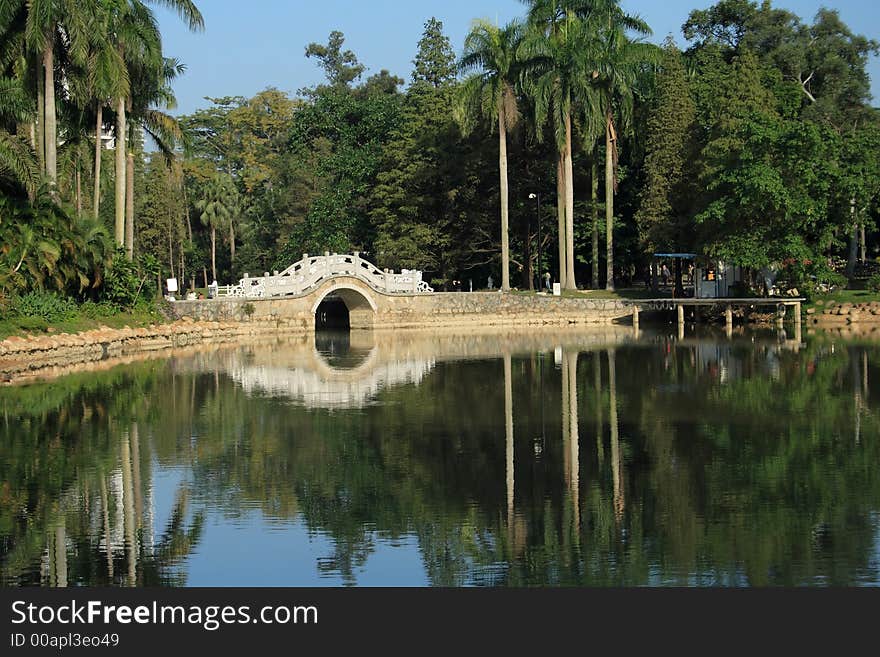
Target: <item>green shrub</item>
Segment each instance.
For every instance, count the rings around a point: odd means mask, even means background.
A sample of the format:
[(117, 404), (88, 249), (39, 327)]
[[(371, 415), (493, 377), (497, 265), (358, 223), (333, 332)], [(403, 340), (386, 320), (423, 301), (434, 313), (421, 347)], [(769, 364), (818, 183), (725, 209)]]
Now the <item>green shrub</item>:
[(79, 308), (80, 315), (89, 319), (96, 319), (113, 315), (118, 311), (116, 306), (108, 302), (98, 302), (98, 303), (88, 300), (83, 303)]
[(127, 310), (133, 308), (142, 301), (150, 302), (155, 289), (152, 283), (153, 275), (149, 270), (142, 271), (138, 264), (128, 260), (123, 250), (119, 249), (106, 273), (101, 297), (103, 302), (108, 303), (120, 310)]
[(75, 301), (69, 298), (59, 296), (54, 293), (38, 292), (33, 292), (14, 298), (12, 305), (13, 313), (22, 318), (40, 318), (50, 323), (70, 319), (77, 314), (77, 305)]
[(880, 292), (880, 274), (875, 274), (869, 278), (866, 284), (868, 289), (874, 292)]

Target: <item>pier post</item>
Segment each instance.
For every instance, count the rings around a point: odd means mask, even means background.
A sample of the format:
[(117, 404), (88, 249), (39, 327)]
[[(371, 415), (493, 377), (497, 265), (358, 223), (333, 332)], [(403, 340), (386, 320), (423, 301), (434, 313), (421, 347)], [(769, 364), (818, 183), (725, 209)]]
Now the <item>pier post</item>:
[(777, 308), (777, 319), (776, 323), (778, 329), (784, 329), (784, 321), (787, 314), (787, 306), (781, 303)]
[(684, 306), (680, 304), (677, 305), (678, 326), (679, 338), (683, 340), (684, 333), (685, 321)]
[(725, 327), (728, 337), (732, 336), (733, 326), (733, 317), (732, 306), (727, 305), (725, 309)]
[(638, 305), (634, 305), (633, 308), (632, 318), (634, 330), (639, 331), (639, 317), (640, 309)]
[(801, 315), (802, 305), (799, 300), (794, 307), (794, 317), (795, 325), (794, 329), (795, 335), (795, 339), (800, 347), (800, 345), (802, 342), (802, 317)]

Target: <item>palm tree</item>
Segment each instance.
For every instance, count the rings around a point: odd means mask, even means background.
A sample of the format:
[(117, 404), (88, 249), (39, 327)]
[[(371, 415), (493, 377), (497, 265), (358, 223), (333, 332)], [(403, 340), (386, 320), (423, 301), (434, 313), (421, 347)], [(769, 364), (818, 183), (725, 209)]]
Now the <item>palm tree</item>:
[(37, 162), (33, 152), (27, 142), (19, 136), (12, 134), (3, 128), (8, 124), (13, 124), (29, 119), (32, 112), (28, 99), (18, 80), (0, 77), (0, 178), (9, 177), (24, 186), (32, 199), (39, 184), (39, 171)]
[[(652, 33), (647, 24), (638, 17), (625, 13), (619, 6), (618, 0), (596, 0), (596, 9), (591, 18), (593, 27), (600, 35), (593, 81), (598, 92), (599, 110), (603, 118), (606, 150), (605, 174), (606, 244), (606, 290), (614, 290), (613, 240), (614, 206), (614, 196), (617, 191), (618, 123), (626, 125), (632, 112), (636, 84), (646, 64), (656, 58), (656, 48), (652, 45), (631, 39), (627, 35), (627, 30), (645, 35)], [(615, 122), (615, 113), (619, 115), (620, 121)]]
[(216, 257), (216, 231), (226, 227), (233, 219), (238, 203), (238, 191), (232, 178), (226, 173), (217, 173), (215, 177), (205, 185), (203, 197), (195, 205), (196, 209), (200, 211), (200, 219), (203, 225), (211, 228), (211, 259), (213, 280), (217, 280)]
[(509, 252), (509, 201), (507, 159), (507, 131), (515, 126), (519, 118), (514, 80), (516, 72), (516, 53), (522, 38), (522, 26), (516, 20), (501, 29), (485, 20), (476, 20), (465, 41), (464, 53), (459, 65), (463, 71), (481, 70), (469, 77), (461, 88), (458, 105), (459, 120), (465, 133), (470, 132), (481, 117), (497, 122), (499, 135), (499, 159), (502, 253), (502, 292), (510, 291)]
[(102, 138), (104, 127), (104, 109), (110, 99), (129, 95), (130, 91), (128, 70), (119, 50), (112, 40), (111, 21), (114, 15), (103, 5), (92, 17), (91, 37), (86, 75), (87, 89), (83, 105), (93, 103), (95, 108), (93, 215), (99, 217), (101, 194)]
[[(110, 23), (113, 41), (132, 78), (132, 67), (138, 67), (142, 72), (153, 71), (159, 80), (165, 64), (161, 51), (161, 37), (155, 17), (150, 9), (140, 0), (123, 0), (114, 10)], [(120, 94), (115, 101), (117, 121), (115, 134), (116, 142), (116, 158), (115, 231), (117, 243), (121, 245), (126, 244), (126, 204), (128, 157), (126, 144), (128, 133), (127, 111), (132, 107), (132, 92), (127, 96)], [(192, 0), (146, 0), (154, 4), (158, 4), (175, 10), (192, 31), (204, 29), (204, 19)], [(131, 237), (128, 241), (130, 258), (133, 239), (133, 227), (128, 229)], [(133, 206), (129, 205), (129, 214), (133, 214)]]
[(11, 7), (24, 5), (26, 9), (25, 34), (26, 49), (39, 55), (43, 85), (38, 91), (40, 102), (38, 107), (42, 129), (44, 154), (44, 169), (52, 187), (57, 180), (58, 125), (56, 103), (56, 48), (64, 48), (68, 57), (73, 60), (84, 60), (87, 50), (88, 16), (92, 8), (90, 4), (72, 0), (13, 0)]
[(578, 105), (592, 105), (593, 90), (590, 81), (593, 65), (594, 38), (588, 22), (580, 16), (582, 2), (575, 0), (532, 0), (529, 15), (530, 30), (524, 41), (519, 53), (524, 63), (525, 85), (535, 104), (536, 123), (539, 131), (550, 117), (558, 151), (557, 178), (559, 233), (560, 280), (564, 289), (577, 289), (574, 267), (574, 190), (572, 153), (573, 141), (572, 114)]

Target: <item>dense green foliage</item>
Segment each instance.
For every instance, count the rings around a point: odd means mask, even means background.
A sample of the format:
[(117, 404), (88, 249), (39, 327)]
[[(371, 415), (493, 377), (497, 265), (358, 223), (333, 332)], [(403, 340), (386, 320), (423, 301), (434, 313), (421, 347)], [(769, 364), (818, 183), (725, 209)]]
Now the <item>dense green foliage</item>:
[(190, 0), (124, 0), (53, 1), (5, 0), (0, 7), (0, 298), (28, 291), (54, 291), (84, 300), (114, 294), (103, 285), (118, 258), (134, 259), (135, 178), (143, 185), (143, 142), (146, 137), (171, 159), (184, 136), (175, 120), (161, 110), (175, 106), (170, 83), (184, 68), (177, 60), (164, 57), (157, 20), (149, 5), (161, 5), (176, 11), (193, 30), (202, 27), (202, 17)]
[[(500, 283), (507, 258), (512, 286), (530, 288), (538, 278), (537, 259), (568, 287), (590, 278), (594, 287), (641, 280), (653, 250), (699, 253), (778, 274), (778, 280), (807, 291), (854, 274), (858, 262), (873, 259), (878, 251), (874, 222), (880, 185), (880, 122), (871, 102), (866, 63), (879, 45), (853, 32), (833, 10), (822, 10), (808, 22), (768, 2), (726, 0), (692, 13), (683, 27), (686, 51), (669, 40), (662, 50), (641, 40), (650, 28), (613, 0), (528, 1), (524, 18), (503, 29), (475, 22), (460, 60), (437, 19), (429, 19), (414, 50), (413, 71), (408, 83), (385, 69), (371, 76), (338, 30), (304, 51), (326, 74), (326, 82), (291, 96), (271, 87), (251, 98), (218, 96), (206, 107), (176, 121), (159, 111), (173, 106), (172, 82), (184, 66), (162, 54), (159, 30), (146, 2), (76, 3), (37, 14), (38, 4), (15, 0), (0, 14), (0, 287), (6, 295), (38, 288), (97, 299), (114, 253), (112, 234), (133, 262), (156, 262), (162, 277), (178, 277), (188, 288), (283, 268), (307, 253), (358, 251), (381, 267), (422, 269), (433, 284), (447, 288), (469, 279), (482, 288), (490, 276)], [(94, 147), (95, 133), (121, 127), (127, 126), (122, 160)], [(168, 2), (194, 30), (203, 23), (192, 2)], [(145, 156), (144, 142), (160, 148)], [(54, 83), (54, 105), (46, 99)]]

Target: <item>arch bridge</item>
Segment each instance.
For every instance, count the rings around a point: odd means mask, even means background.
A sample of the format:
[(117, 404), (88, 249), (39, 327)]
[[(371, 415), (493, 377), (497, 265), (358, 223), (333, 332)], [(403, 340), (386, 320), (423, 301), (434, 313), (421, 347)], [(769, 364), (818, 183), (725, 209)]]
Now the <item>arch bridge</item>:
[(326, 251), (323, 256), (303, 255), (302, 259), (283, 271), (252, 278), (247, 274), (236, 284), (217, 287), (215, 296), (221, 300), (258, 300), (262, 301), (287, 300), (297, 306), (302, 316), (312, 318), (316, 328), (373, 328), (376, 314), (381, 313), (389, 297), (412, 297), (431, 294), (435, 291), (422, 279), (422, 272), (417, 270), (404, 270), (398, 273), (380, 269), (356, 252), (349, 254), (332, 254)]
[(380, 269), (360, 256), (359, 251), (352, 254), (332, 254), (325, 252), (324, 256), (311, 256), (304, 254), (302, 259), (281, 272), (276, 271), (270, 276), (267, 272), (263, 277), (251, 278), (246, 273), (237, 285), (220, 286), (217, 291), (219, 297), (276, 298), (303, 295), (317, 288), (329, 279), (339, 277), (354, 277), (366, 283), (375, 290), (387, 294), (409, 294), (430, 293), (434, 291), (422, 278), (422, 272), (415, 270), (404, 270), (400, 273)]

